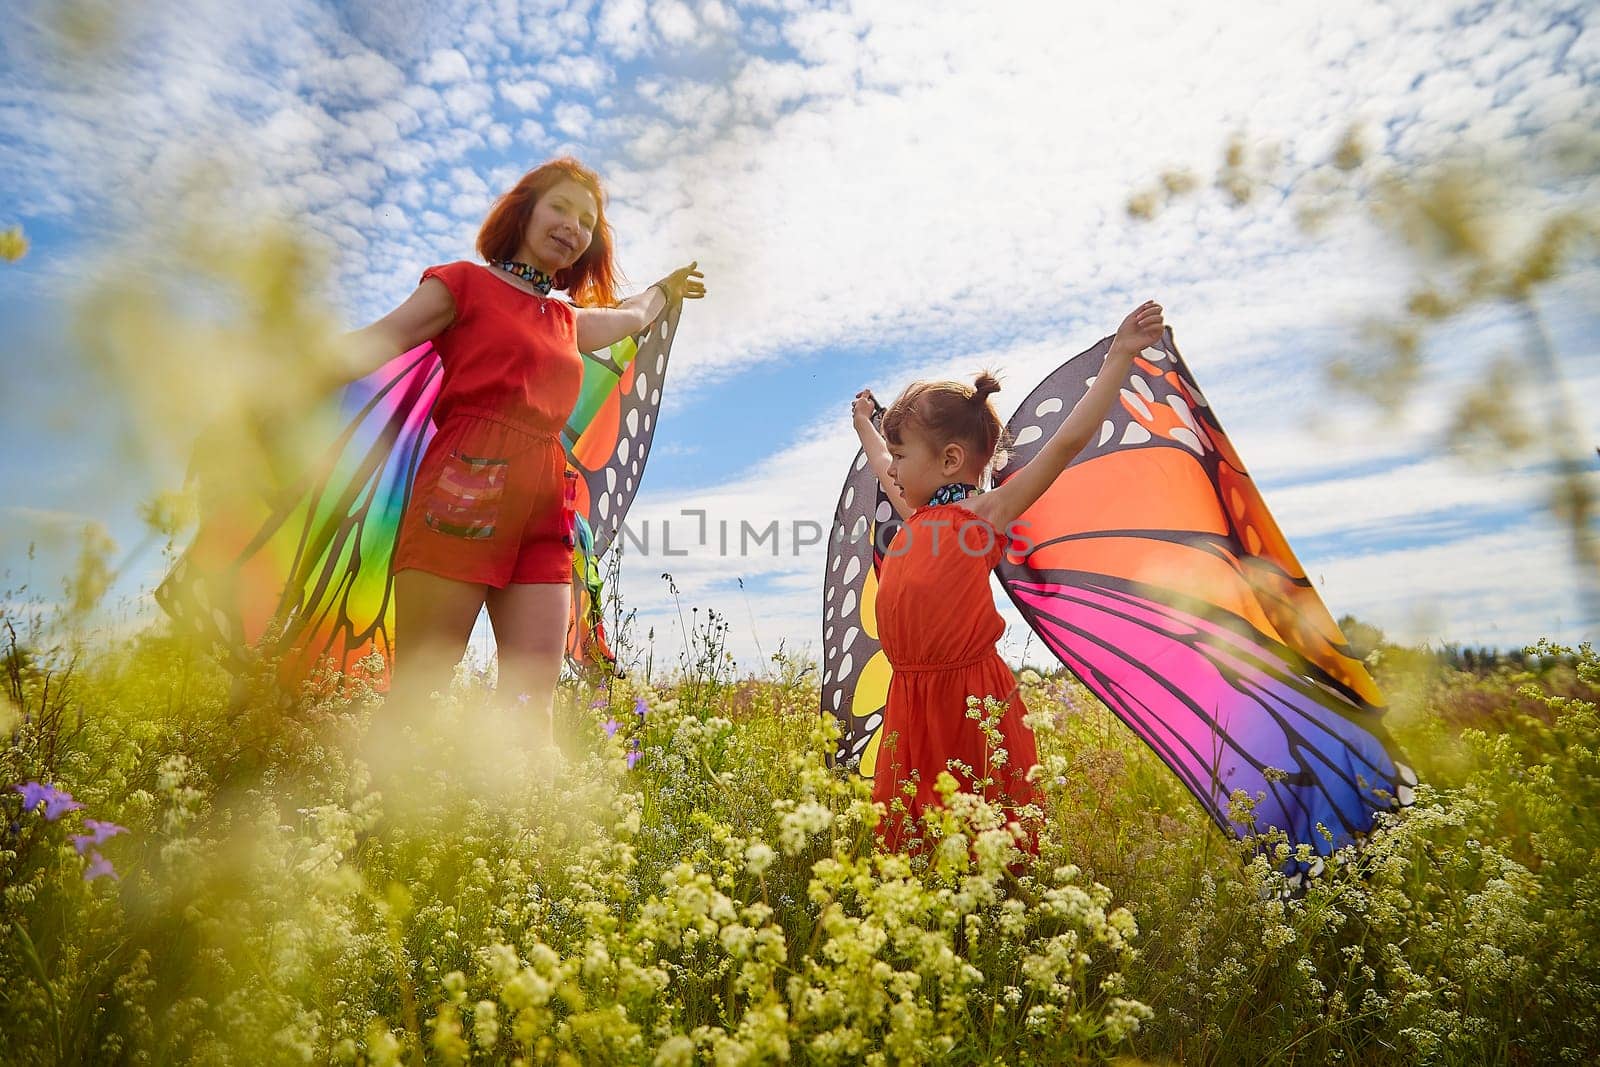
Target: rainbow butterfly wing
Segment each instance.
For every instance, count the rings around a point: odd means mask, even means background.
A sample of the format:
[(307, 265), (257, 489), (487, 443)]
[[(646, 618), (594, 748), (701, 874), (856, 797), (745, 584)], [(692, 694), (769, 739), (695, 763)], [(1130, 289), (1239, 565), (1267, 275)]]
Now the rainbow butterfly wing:
[(276, 500), (235, 495), (207, 511), (194, 542), (157, 590), (157, 600), (180, 627), (209, 641), (231, 667), (242, 667), (247, 646), (281, 658), (285, 677), (304, 677), (321, 662), (345, 672), (372, 651), (392, 656), (392, 582), (389, 575), (396, 535), (417, 466), (434, 431), (428, 416), (439, 393), (441, 366), (430, 343), (400, 355), (346, 389), (337, 402), (344, 428), (301, 488), (283, 492)]
[[(194, 542), (157, 590), (157, 600), (180, 627), (208, 641), (232, 668), (248, 663), (244, 648), (256, 647), (279, 660), (284, 678), (303, 678), (322, 663), (346, 673), (372, 650), (392, 660), (393, 598), (392, 557), (417, 467), (435, 430), (430, 418), (442, 381), (442, 366), (431, 344), (424, 343), (347, 388), (338, 402), (342, 430), (317, 467), (297, 488), (269, 498), (234, 493), (206, 512)], [(584, 353), (585, 376), (578, 407), (563, 434), (569, 465), (580, 475), (574, 553), (575, 625), (569, 629), (568, 652), (581, 663), (611, 662), (599, 620), (599, 560), (636, 493), (653, 433), (670, 342), (682, 303), (674, 303), (648, 329), (600, 354)]]
[(578, 402), (562, 436), (570, 468), (578, 475), (574, 559), (574, 597), (568, 632), (568, 656), (582, 666), (611, 665), (614, 661), (603, 628), (603, 589), (599, 559), (615, 541), (638, 490), (656, 427), (671, 347), (682, 308), (681, 301), (672, 301), (646, 330), (613, 344), (606, 353), (585, 353), (584, 377)]
[(857, 452), (835, 510), (828, 547), (824, 586), (822, 703), (825, 711), (838, 717), (841, 731), (836, 753), (838, 760), (856, 765), (863, 776), (873, 777), (892, 670), (878, 641), (875, 608), (878, 572), (884, 550), (892, 541), (901, 523), (862, 451)]
[(562, 435), (571, 466), (579, 473), (577, 511), (591, 529), (596, 553), (603, 554), (614, 541), (637, 492), (654, 435), (671, 346), (682, 307), (681, 301), (670, 304), (645, 331), (617, 342), (606, 353), (585, 354), (584, 379), (575, 409)]
[[(996, 568), (1002, 584), (1030, 625), (1067, 667), (1163, 758), (1224, 830), (1247, 831), (1230, 817), (1230, 796), (1236, 789), (1261, 798), (1254, 810), (1255, 829), (1277, 828), (1323, 855), (1368, 833), (1377, 814), (1409, 800), (1415, 778), (1381, 728), (1381, 695), (1306, 577), (1177, 351), (1169, 330), (1161, 345), (1143, 352), (1099, 434), (1021, 519), (1021, 539)], [(1059, 368), (1026, 398), (1008, 427), (1016, 444), (1007, 467), (1018, 470), (1038, 452), (1087, 388), (1110, 345), (1109, 337)]]

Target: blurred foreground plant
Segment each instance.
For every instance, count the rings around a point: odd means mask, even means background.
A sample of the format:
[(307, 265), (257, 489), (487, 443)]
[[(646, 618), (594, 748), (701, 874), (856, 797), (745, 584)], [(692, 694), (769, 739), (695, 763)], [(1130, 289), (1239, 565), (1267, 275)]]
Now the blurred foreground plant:
[(507, 747), (479, 682), (468, 674), (371, 764), (364, 744), (389, 711), (358, 682), (306, 692), (297, 704), (229, 699), (227, 678), (181, 645), (148, 635), (88, 657), (65, 685), (42, 664), (18, 667), (14, 705), (30, 710), (0, 756), (0, 780), (68, 793), (108, 829), (79, 832), (122, 876), (91, 880), (72, 834), (23, 809), (27, 791), (3, 791), (0, 842), (0, 1047), (33, 1062), (627, 1063), (1093, 1063), (1127, 1051), (1157, 1062), (1581, 1062), (1600, 1051), (1600, 888), (1592, 874), (1600, 846), (1600, 669), (1591, 650), (1535, 650), (1539, 670), (1460, 675), (1425, 657), (1416, 683), (1385, 685), (1419, 706), (1394, 717), (1402, 745), (1426, 757), (1417, 809), (1377, 832), (1361, 855), (1339, 855), (1302, 900), (1283, 900), (1281, 840), (1225, 841), (1160, 761), (1068, 676), (1025, 673), (1046, 812), (1036, 861), (1023, 859), (1000, 811), (958, 792), (924, 824), (928, 848), (914, 859), (876, 851), (868, 784), (827, 764), (836, 726), (816, 713), (815, 672), (712, 686), (689, 665), (680, 685), (650, 687), (625, 679), (566, 691), (559, 709), (569, 748), (559, 760)]
[[(1428, 331), (1477, 312), (1500, 309), (1520, 326), (1522, 343), (1485, 362), (1483, 372), (1452, 396), (1445, 441), (1457, 454), (1482, 460), (1529, 455), (1553, 468), (1546, 506), (1566, 531), (1588, 619), (1600, 618), (1600, 536), (1597, 532), (1593, 449), (1573, 414), (1569, 387), (1543, 320), (1539, 298), (1544, 290), (1583, 267), (1592, 267), (1600, 248), (1600, 190), (1591, 179), (1600, 161), (1600, 136), (1569, 127), (1514, 143), (1477, 149), (1470, 146), (1421, 162), (1373, 161), (1358, 129), (1349, 130), (1325, 163), (1296, 178), (1290, 196), (1303, 229), (1315, 233), (1336, 218), (1365, 215), (1409, 263), (1412, 276), (1395, 315), (1374, 318), (1365, 325), (1373, 350), (1329, 362), (1329, 381), (1361, 395), (1392, 415), (1407, 408), (1424, 382), (1440, 378), (1429, 374)], [(1236, 208), (1251, 204), (1258, 190), (1272, 187), (1279, 164), (1276, 151), (1258, 150), (1252, 161), (1242, 135), (1227, 146), (1214, 183)], [(1202, 183), (1191, 172), (1175, 169), (1129, 198), (1129, 216), (1150, 220), (1171, 201), (1197, 193)], [(1540, 410), (1529, 412), (1531, 395)]]

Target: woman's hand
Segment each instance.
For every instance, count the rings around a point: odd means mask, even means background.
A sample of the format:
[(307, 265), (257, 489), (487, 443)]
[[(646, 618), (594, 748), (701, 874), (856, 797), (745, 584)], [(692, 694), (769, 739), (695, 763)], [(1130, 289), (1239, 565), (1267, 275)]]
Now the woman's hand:
[(876, 400), (870, 390), (863, 390), (856, 395), (851, 410), (854, 419), (864, 419), (869, 421), (876, 412), (882, 410), (881, 406)]
[(702, 280), (704, 276), (697, 268), (697, 260), (665, 277), (655, 284), (661, 286), (667, 297), (668, 303), (678, 300), (703, 298), (707, 293)]
[(1165, 326), (1162, 307), (1152, 299), (1142, 304), (1127, 316), (1120, 325), (1107, 355), (1134, 355), (1153, 345), (1161, 339)]

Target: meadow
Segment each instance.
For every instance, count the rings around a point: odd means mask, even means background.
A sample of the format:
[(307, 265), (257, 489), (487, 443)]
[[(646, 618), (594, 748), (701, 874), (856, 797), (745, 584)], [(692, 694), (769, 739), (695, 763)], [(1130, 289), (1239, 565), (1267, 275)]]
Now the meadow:
[(7, 741), (0, 759), (0, 1043), (7, 1063), (690, 1064), (1440, 1063), (1592, 1063), (1600, 1053), (1600, 663), (1592, 650), (1537, 646), (1516, 665), (1465, 673), (1426, 653), (1383, 645), (1370, 658), (1391, 702), (1390, 726), (1424, 780), (1415, 805), (1333, 864), (1302, 898), (1286, 898), (1277, 868), (1287, 846), (1268, 833), (1243, 843), (1225, 838), (1156, 758), (1070, 676), (1021, 674), (1040, 743), (1047, 816), (1038, 858), (1024, 860), (986, 804), (955, 795), (918, 860), (875, 851), (867, 783), (831, 761), (833, 722), (819, 715), (815, 667), (781, 653), (756, 676), (738, 677), (711, 632), (664, 678), (562, 685), (563, 755), (508, 754), (498, 743), (486, 676), (465, 670), (420, 726), (386, 724), (382, 699), (360, 678), (319, 677), (285, 700), (262, 671), (238, 680), (156, 628), (123, 642), (46, 640), (36, 618), (4, 621)]

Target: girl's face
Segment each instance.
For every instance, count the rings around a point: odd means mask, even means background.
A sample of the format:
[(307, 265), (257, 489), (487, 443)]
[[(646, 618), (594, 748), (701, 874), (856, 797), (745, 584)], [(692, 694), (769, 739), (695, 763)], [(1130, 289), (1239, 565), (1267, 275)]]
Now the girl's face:
[(939, 488), (954, 480), (962, 465), (961, 447), (953, 443), (938, 447), (931, 443), (920, 427), (909, 425), (904, 427), (899, 443), (887, 443), (891, 457), (889, 475), (913, 508), (925, 505)]
[(593, 193), (583, 185), (571, 180), (563, 180), (538, 198), (529, 216), (520, 255), (522, 259), (552, 274), (574, 264), (589, 247), (598, 216), (598, 205)]

